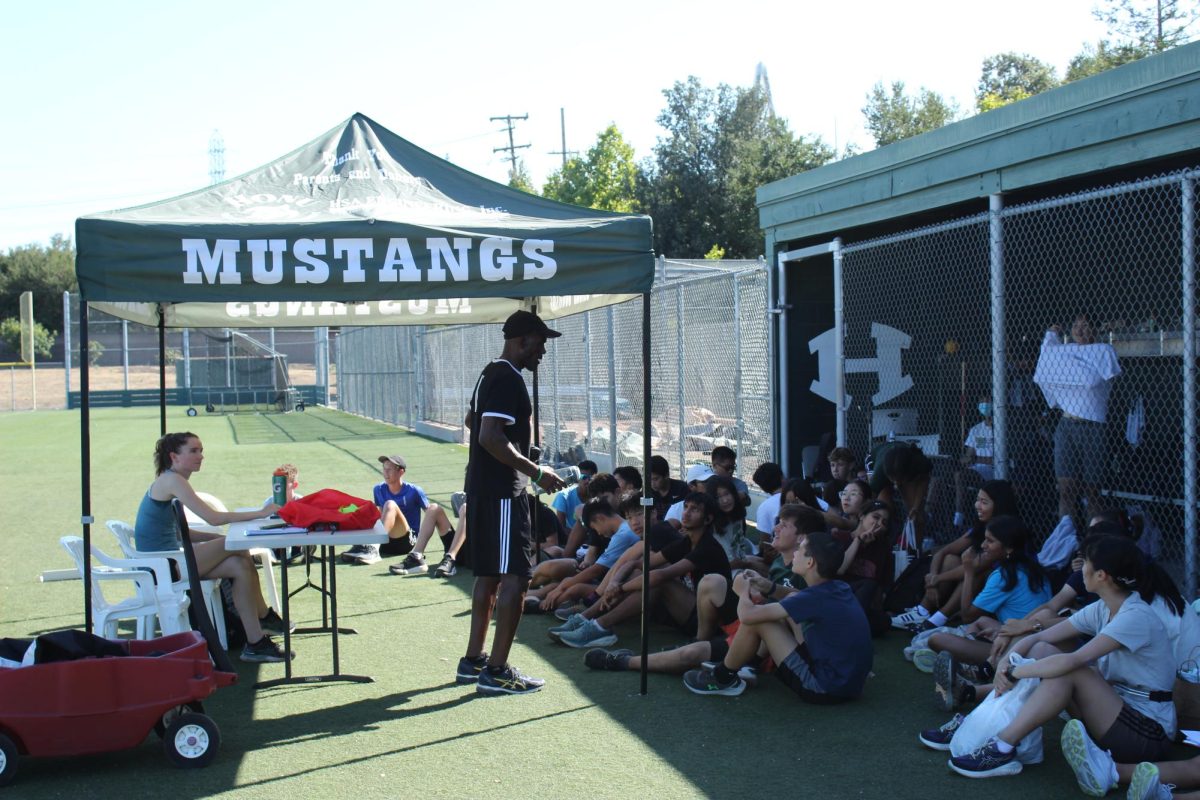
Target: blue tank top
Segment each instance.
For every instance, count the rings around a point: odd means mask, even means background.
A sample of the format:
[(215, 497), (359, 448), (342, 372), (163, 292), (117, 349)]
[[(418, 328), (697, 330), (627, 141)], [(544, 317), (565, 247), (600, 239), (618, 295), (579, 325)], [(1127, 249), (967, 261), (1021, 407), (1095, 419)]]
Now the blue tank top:
[(135, 544), (139, 551), (170, 551), (182, 548), (182, 541), (170, 501), (161, 501), (153, 499), (147, 491), (140, 504), (134, 526)]

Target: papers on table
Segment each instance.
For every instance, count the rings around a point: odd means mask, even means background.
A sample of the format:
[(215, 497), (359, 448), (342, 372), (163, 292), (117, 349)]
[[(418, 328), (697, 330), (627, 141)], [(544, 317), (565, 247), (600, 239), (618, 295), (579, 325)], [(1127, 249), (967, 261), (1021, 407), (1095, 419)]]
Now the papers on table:
[(307, 533), (307, 528), (293, 526), (252, 529), (246, 530), (245, 536), (268, 535), (287, 535)]

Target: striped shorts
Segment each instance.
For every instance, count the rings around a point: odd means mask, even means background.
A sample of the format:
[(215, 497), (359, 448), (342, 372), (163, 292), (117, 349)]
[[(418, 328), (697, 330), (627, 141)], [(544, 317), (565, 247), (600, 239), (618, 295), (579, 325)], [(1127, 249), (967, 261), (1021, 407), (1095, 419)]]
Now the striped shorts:
[(467, 496), (467, 545), (470, 549), (472, 570), (476, 576), (491, 577), (503, 575), (514, 575), (526, 578), (531, 577), (534, 560), (529, 506), (525, 494), (514, 497), (486, 498)]

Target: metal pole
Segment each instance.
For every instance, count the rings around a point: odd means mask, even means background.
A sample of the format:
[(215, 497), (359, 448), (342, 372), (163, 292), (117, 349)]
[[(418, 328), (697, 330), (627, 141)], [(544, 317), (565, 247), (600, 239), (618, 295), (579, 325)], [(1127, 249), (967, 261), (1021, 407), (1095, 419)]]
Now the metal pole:
[(590, 320), (591, 312), (584, 312), (584, 327), (585, 361), (582, 381), (584, 392), (583, 402), (585, 407), (586, 421), (586, 437), (587, 445), (585, 449), (585, 456), (592, 458), (586, 451), (591, 449), (593, 445), (593, 423), (591, 401), (591, 347)]
[(553, 391), (552, 398), (552, 407), (554, 426), (554, 448), (557, 454), (556, 461), (560, 461), (562, 448), (561, 436), (562, 426), (560, 418), (559, 399), (559, 363), (557, 351), (558, 339), (551, 339), (551, 346)]
[(63, 292), (63, 315), (64, 323), (63, 327), (64, 345), (64, 369), (65, 375), (66, 407), (70, 409), (70, 395), (72, 362), (71, 311), (70, 292)]
[(121, 319), (121, 326), (122, 359), (123, 375), (123, 386), (125, 391), (129, 391), (129, 353), (128, 330), (128, 320)]
[(1184, 480), (1185, 598), (1195, 598), (1197, 587), (1197, 465), (1196, 384), (1196, 279), (1195, 275), (1196, 261), (1195, 177), (1186, 177), (1182, 184), (1182, 260), (1183, 318), (1183, 364)]
[(684, 347), (684, 321), (683, 286), (676, 286), (676, 329), (677, 333), (676, 362), (677, 386), (677, 402), (679, 425), (678, 448), (679, 452), (680, 478), (684, 477), (686, 470), (686, 415), (683, 376), (685, 356)]
[(1004, 297), (1004, 258), (1002, 216), (1003, 198), (1000, 193), (989, 195), (989, 227), (991, 290), (992, 385), (993, 431), (994, 442), (993, 459), (996, 479), (1006, 479), (1008, 474), (1007, 430), (1005, 308)]
[(91, 633), (93, 629), (93, 619), (91, 597), (92, 583), (90, 565), (90, 528), (93, 521), (91, 513), (90, 458), (90, 438), (89, 361), (88, 357), (89, 341), (87, 303), (80, 297), (80, 319), (79, 323), (81, 376), (80, 385), (81, 433), (80, 451), (81, 455), (81, 519), (84, 548), (83, 586), (85, 605), (85, 631)]
[(167, 434), (166, 394), (166, 367), (165, 344), (165, 308), (161, 303), (158, 307), (158, 348), (159, 370), (159, 394), (160, 416), (160, 437)]
[(610, 472), (618, 466), (617, 461), (618, 456), (617, 433), (616, 388), (615, 359), (615, 319), (613, 307), (611, 305), (607, 307), (608, 339), (609, 391), (610, 453)]
[(734, 378), (734, 394), (735, 404), (734, 415), (737, 422), (737, 444), (736, 451), (738, 455), (740, 465), (742, 452), (742, 431), (744, 427), (742, 393), (742, 334), (740, 322), (740, 286), (739, 277), (736, 273), (731, 276), (733, 283), (733, 330), (734, 346), (736, 357), (736, 368)]
[(845, 385), (845, 328), (843, 298), (843, 265), (842, 242), (841, 237), (836, 237), (833, 242), (834, 290), (835, 370), (836, 436), (837, 445), (844, 447), (847, 443)]
[(778, 311), (777, 361), (776, 368), (778, 379), (779, 405), (779, 458), (785, 474), (791, 474), (789, 415), (788, 344), (788, 322), (790, 305), (787, 301), (786, 262), (782, 251), (778, 257), (776, 272), (777, 276), (776, 285), (778, 294), (775, 300), (775, 307)]
[[(465, 364), (465, 350), (464, 346), (465, 332), (466, 328), (461, 328), (455, 332), (458, 338), (459, 352), (458, 356), (459, 366), (459, 383), (460, 397), (459, 406), (460, 410), (466, 408), (468, 403), (466, 389)], [(464, 412), (461, 433), (464, 443), (468, 442), (468, 434), (464, 424), (465, 422), (465, 414)]]
[[(649, 478), (651, 451), (650, 421), (652, 417), (651, 374), (651, 293), (647, 292), (643, 296), (642, 321), (643, 403), (643, 488), (642, 506), (644, 538), (648, 541), (649, 529), (649, 508), (654, 503)], [(650, 547), (645, 543), (643, 547), (642, 572), (641, 656), (640, 663), (640, 695), (646, 695), (648, 691), (649, 615), (648, 606), (650, 563)]]

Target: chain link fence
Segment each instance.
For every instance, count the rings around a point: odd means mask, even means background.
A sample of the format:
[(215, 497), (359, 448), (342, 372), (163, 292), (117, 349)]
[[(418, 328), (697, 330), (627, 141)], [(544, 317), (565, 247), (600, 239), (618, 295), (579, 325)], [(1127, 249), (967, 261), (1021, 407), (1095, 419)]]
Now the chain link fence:
[[(652, 450), (666, 458), (678, 477), (689, 463), (708, 462), (712, 448), (723, 443), (737, 451), (739, 476), (746, 480), (771, 453), (772, 417), (768, 353), (767, 274), (760, 261), (678, 261), (662, 259), (652, 294)], [(642, 303), (641, 299), (556, 320), (553, 326), (564, 335), (550, 341), (538, 374), (539, 420), (544, 451), (555, 461), (573, 463), (588, 456), (603, 469), (624, 465), (641, 467), (643, 426), (642, 355)], [(497, 356), (503, 343), (499, 325), (344, 329), (337, 340), (336, 357), (340, 384), (339, 407), (350, 412), (411, 428), (433, 424), (462, 434), (461, 426), (475, 381), (487, 361)]]
[(1082, 523), (1097, 506), (1114, 506), (1128, 512), (1144, 548), (1160, 559), (1189, 591), (1195, 592), (1195, 509), (1186, 505), (1196, 497), (1195, 380), (1195, 343), (1195, 171), (1187, 171), (1011, 207), (841, 248), (847, 444), (863, 455), (888, 437), (916, 441), (936, 464), (929, 506), (939, 539), (953, 535), (955, 511), (970, 517), (976, 487), (994, 474), (1012, 479), (1021, 496), (1023, 517), (1041, 541), (1069, 513)]

